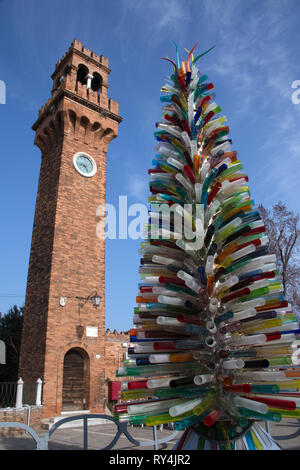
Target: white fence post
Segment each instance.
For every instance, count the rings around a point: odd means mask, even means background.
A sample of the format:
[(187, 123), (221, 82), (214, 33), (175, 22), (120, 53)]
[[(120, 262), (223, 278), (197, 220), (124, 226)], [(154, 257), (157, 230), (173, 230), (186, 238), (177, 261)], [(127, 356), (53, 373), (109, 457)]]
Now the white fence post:
[(21, 377), (20, 377), (18, 381), (17, 382), (16, 400), (16, 408), (22, 408), (23, 406), (22, 402), (23, 396), (23, 390), (24, 382)]
[(153, 436), (154, 446), (154, 450), (158, 450), (157, 435), (157, 427), (155, 424), (153, 427)]
[(0, 364), (6, 364), (6, 346), (4, 341), (0, 340)]
[(37, 383), (36, 396), (36, 406), (41, 406), (41, 401), (42, 385), (42, 381), (39, 377), (36, 382)]

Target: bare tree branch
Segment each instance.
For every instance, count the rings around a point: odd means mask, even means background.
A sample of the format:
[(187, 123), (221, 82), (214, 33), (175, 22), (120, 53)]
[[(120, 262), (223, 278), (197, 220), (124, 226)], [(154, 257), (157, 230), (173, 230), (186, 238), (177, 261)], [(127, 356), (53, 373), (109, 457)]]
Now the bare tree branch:
[(272, 207), (272, 210), (266, 209), (262, 204), (258, 207), (261, 216), (265, 224), (267, 233), (269, 240), (269, 251), (277, 255), (278, 268), (282, 278), (282, 283), (284, 291), (284, 295), (291, 297), (288, 299), (300, 313), (300, 295), (297, 293), (300, 292), (300, 276), (299, 235), (300, 233), (298, 225), (299, 221), (299, 215), (292, 212), (287, 209), (286, 205), (280, 201)]

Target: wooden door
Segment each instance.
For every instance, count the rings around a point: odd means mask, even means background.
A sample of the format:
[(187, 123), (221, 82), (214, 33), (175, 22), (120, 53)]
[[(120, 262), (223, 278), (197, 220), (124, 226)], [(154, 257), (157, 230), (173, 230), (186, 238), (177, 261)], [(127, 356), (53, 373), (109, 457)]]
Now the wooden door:
[(84, 380), (85, 368), (84, 359), (80, 352), (76, 350), (71, 350), (66, 353), (64, 361), (63, 384), (63, 394), (62, 407), (63, 411), (81, 410), (85, 408), (85, 399)]

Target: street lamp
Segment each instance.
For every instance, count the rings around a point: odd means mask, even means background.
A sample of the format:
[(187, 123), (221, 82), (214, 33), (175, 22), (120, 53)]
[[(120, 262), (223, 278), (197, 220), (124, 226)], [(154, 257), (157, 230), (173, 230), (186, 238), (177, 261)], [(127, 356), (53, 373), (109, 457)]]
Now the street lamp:
[(100, 305), (101, 300), (101, 296), (97, 294), (97, 291), (94, 296), (91, 299), (94, 306), (97, 307)]
[(97, 308), (100, 304), (101, 300), (101, 296), (96, 292), (98, 291), (93, 291), (87, 298), (76, 296), (76, 300), (77, 299), (83, 302), (78, 303), (78, 305), (79, 325), (76, 326), (76, 330), (77, 334), (79, 340), (81, 340), (84, 332), (84, 328), (81, 324), (80, 312), (81, 308), (83, 308), (90, 299), (93, 305), (93, 306)]
[(92, 303), (96, 308), (100, 305), (101, 301), (101, 296), (96, 292), (98, 291), (93, 291), (87, 298), (76, 296), (76, 299), (83, 301), (83, 302), (78, 305), (80, 309), (81, 308), (82, 308), (90, 299)]

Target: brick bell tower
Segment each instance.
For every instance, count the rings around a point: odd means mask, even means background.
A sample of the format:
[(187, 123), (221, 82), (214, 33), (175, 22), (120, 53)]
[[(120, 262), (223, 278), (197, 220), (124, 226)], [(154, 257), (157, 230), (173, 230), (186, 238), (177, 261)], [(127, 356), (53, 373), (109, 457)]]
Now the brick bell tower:
[(105, 242), (97, 237), (96, 226), (99, 220), (96, 215), (97, 206), (106, 202), (106, 156), (109, 142), (118, 135), (118, 126), (122, 119), (118, 114), (118, 103), (107, 97), (109, 69), (107, 58), (97, 55), (84, 47), (75, 39), (66, 53), (58, 63), (51, 77), (53, 81), (52, 96), (39, 112), (38, 118), (32, 128), (36, 132), (35, 143), (41, 150), (41, 165), (36, 204), (27, 285), (19, 373), (25, 383), (34, 382), (40, 377), (43, 381), (43, 408), (45, 417), (60, 414), (62, 410), (86, 409), (95, 412), (104, 411), (105, 388)]

